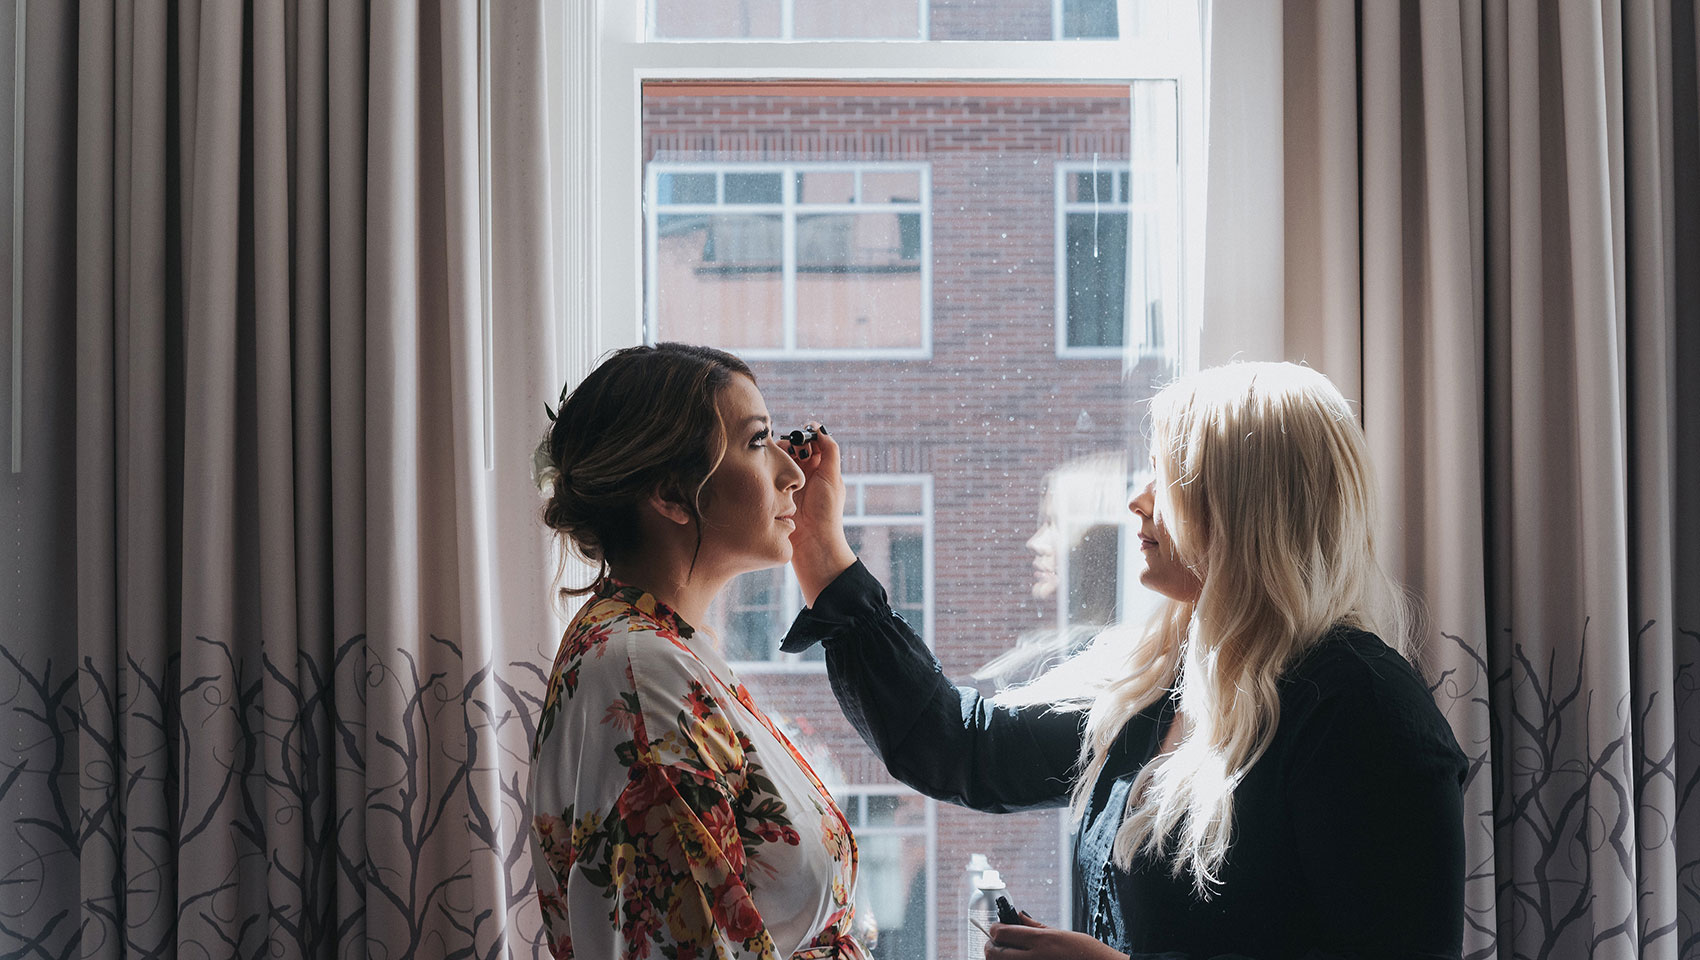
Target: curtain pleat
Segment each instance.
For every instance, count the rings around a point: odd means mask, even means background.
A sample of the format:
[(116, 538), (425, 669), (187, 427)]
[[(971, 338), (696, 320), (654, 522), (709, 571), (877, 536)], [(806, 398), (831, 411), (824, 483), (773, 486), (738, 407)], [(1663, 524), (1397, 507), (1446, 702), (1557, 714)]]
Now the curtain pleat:
[(1465, 956), (1700, 956), (1700, 687), (1700, 559), (1692, 491), (1700, 490), (1699, 339), (1700, 248), (1692, 223), (1700, 212), (1693, 4), (1647, 1), (1532, 3), (1486, 0), (1380, 3), (1289, 0), (1286, 9), (1286, 350), (1362, 393), (1364, 422), (1382, 478), (1384, 555), (1425, 603), (1422, 657), (1436, 696), (1473, 763), (1465, 791), (1468, 867)]
[(20, 720), (18, 760), (0, 766), (0, 810), (19, 813), (0, 829), (0, 955), (416, 957), (541, 955), (525, 840), (522, 781), (544, 659), (559, 632), (550, 608), (548, 548), (528, 474), (540, 398), (552, 396), (540, 4), (116, 3), (96, 1), (69, 9), (31, 6), (25, 355), (27, 468), (7, 482), (3, 515), (28, 533), (8, 543), (10, 566), (40, 568), (6, 596), (25, 629), (0, 633), (0, 707)]

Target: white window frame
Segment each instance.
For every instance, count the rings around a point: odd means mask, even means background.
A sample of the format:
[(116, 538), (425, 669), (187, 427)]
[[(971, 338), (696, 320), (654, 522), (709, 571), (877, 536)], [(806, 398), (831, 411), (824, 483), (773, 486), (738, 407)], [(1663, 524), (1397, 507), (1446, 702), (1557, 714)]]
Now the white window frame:
[[(923, 624), (916, 629), (930, 649), (933, 645), (935, 598), (935, 550), (934, 487), (932, 474), (871, 473), (867, 474), (845, 474), (843, 478), (853, 498), (846, 505), (844, 524), (846, 528), (882, 526), (919, 526), (922, 531), (923, 596), (922, 613)], [(919, 486), (922, 501), (920, 514), (864, 514), (863, 509), (868, 486)], [(825, 673), (825, 661), (806, 659), (796, 654), (780, 653), (776, 658), (765, 660), (729, 660), (730, 665), (739, 673), (749, 675), (799, 674)], [(801, 588), (791, 567), (784, 569), (785, 599), (790, 609), (802, 609)]]
[[(781, 173), (782, 197), (780, 203), (727, 205), (720, 196), (714, 204), (668, 204), (666, 214), (757, 214), (780, 215), (782, 227), (782, 327), (784, 344), (780, 349), (737, 347), (737, 355), (748, 360), (925, 360), (932, 356), (932, 232), (931, 165), (913, 162), (739, 162), (687, 162), (661, 161), (648, 164), (644, 186), (646, 265), (659, 263), (658, 221), (663, 212), (656, 200), (660, 174), (695, 173)], [(797, 293), (796, 221), (798, 214), (865, 214), (882, 212), (920, 215), (920, 342), (916, 347), (830, 348), (801, 348), (797, 347), (798, 300)], [(858, 199), (851, 203), (802, 203), (796, 195), (795, 173), (844, 172), (856, 174)], [(917, 203), (865, 202), (860, 200), (861, 174), (870, 172), (914, 172), (920, 176), (919, 199)], [(647, 314), (659, 301), (659, 272), (645, 267), (645, 336), (651, 344), (659, 339), (657, 319)]]
[[(605, 351), (643, 342), (644, 234), (641, 109), (643, 83), (668, 80), (903, 81), (1069, 81), (1125, 83), (1149, 79), (1176, 80), (1181, 101), (1178, 122), (1182, 169), (1183, 323), (1185, 342), (1173, 345), (1178, 360), (1185, 366), (1196, 356), (1201, 304), (1203, 161), (1202, 66), (1198, 50), (1166, 41), (1164, 29), (1149, 29), (1115, 40), (940, 42), (876, 41), (743, 41), (645, 42), (644, 5), (638, 0), (588, 0), (544, 6), (549, 56), (551, 207), (558, 342), (558, 380), (581, 377)], [(1198, 14), (1185, 3), (1153, 5), (1160, 15), (1192, 19)], [(1118, 22), (1130, 22), (1138, 0), (1118, 0)]]
[(926, 852), (925, 867), (928, 889), (925, 899), (927, 960), (936, 960), (938, 935), (938, 900), (937, 801), (901, 784), (829, 784), (831, 794), (839, 800), (855, 797), (859, 800), (861, 813), (857, 819), (866, 820), (866, 797), (921, 797), (925, 812), (922, 824), (913, 826), (854, 825), (852, 831), (859, 841), (876, 836), (915, 836), (924, 838)]
[[(1203, 308), (1205, 153), (1204, 73), (1201, 48), (1167, 42), (1168, 29), (1124, 30), (1120, 40), (950, 42), (876, 41), (645, 42), (645, 11), (641, 0), (576, 0), (543, 5), (548, 93), (551, 240), (556, 369), (550, 382), (577, 381), (609, 350), (643, 342), (642, 90), (644, 82), (668, 80), (979, 81), (1067, 81), (1119, 83), (1150, 79), (1176, 80), (1180, 100), (1176, 131), (1180, 142), (1182, 266), (1180, 336), (1172, 346), (1180, 369), (1197, 367)], [(1198, 18), (1199, 11), (1186, 3), (1145, 5), (1142, 0), (1118, 0), (1118, 24), (1132, 24), (1136, 6), (1170, 17)], [(1060, 916), (1071, 916), (1072, 887), (1057, 883)]]

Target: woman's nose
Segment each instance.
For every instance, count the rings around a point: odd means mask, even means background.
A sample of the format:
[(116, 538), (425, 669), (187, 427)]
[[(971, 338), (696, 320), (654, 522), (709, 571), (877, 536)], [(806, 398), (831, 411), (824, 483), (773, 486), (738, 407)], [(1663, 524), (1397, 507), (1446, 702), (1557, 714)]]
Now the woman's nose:
[(1149, 518), (1153, 514), (1154, 504), (1154, 480), (1147, 483), (1133, 498), (1128, 504), (1129, 510), (1135, 514)]
[[(783, 462), (778, 480), (780, 489), (785, 490), (793, 490), (801, 488), (805, 481), (805, 476), (798, 464), (783, 450), (778, 451)], [(776, 445), (774, 449), (779, 449)]]

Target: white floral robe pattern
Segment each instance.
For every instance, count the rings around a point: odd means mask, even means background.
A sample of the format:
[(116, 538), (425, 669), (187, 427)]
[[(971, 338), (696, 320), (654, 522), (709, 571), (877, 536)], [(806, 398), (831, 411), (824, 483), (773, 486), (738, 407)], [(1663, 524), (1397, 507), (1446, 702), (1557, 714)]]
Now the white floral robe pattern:
[(551, 950), (557, 958), (666, 958), (866, 959), (864, 949), (850, 936), (858, 853), (848, 823), (806, 761), (755, 704), (720, 656), (669, 608), (639, 589), (605, 579), (566, 630), (550, 678), (534, 742), (530, 788), (532, 857)]

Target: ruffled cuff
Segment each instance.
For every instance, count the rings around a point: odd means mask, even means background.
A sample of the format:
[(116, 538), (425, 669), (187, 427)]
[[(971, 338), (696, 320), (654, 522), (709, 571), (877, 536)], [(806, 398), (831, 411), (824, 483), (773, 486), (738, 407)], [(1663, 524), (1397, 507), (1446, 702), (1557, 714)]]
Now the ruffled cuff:
[(871, 618), (883, 619), (892, 615), (887, 595), (880, 583), (858, 559), (831, 582), (817, 597), (814, 605), (801, 610), (781, 642), (781, 650), (787, 653), (799, 653), (831, 637), (846, 626)]

